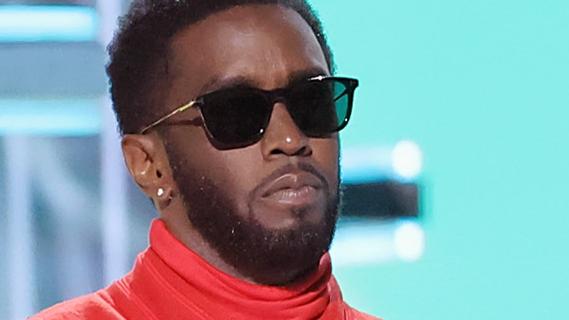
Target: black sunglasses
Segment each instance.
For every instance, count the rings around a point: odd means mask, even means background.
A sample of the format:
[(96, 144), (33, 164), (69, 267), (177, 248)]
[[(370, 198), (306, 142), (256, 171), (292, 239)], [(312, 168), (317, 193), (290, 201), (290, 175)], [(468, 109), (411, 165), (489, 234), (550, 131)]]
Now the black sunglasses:
[(184, 111), (193, 107), (198, 107), (201, 113), (206, 131), (216, 147), (222, 149), (228, 149), (248, 146), (259, 141), (267, 128), (275, 103), (280, 102), (285, 104), (289, 113), (297, 126), (307, 137), (325, 137), (342, 129), (347, 125), (351, 114), (355, 90), (358, 85), (358, 79), (339, 77), (319, 76), (296, 82), (289, 87), (268, 91), (256, 88), (240, 87), (224, 89), (205, 94), (178, 108), (142, 129), (139, 133), (143, 134), (176, 114)]

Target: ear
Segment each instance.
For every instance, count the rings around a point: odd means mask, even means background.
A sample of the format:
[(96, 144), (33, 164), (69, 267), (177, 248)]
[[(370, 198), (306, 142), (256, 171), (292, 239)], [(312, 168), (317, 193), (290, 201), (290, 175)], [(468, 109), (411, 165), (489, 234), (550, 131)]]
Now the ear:
[(172, 182), (168, 160), (162, 145), (157, 137), (153, 134), (143, 135), (133, 134), (131, 135), (125, 135), (122, 139), (122, 148), (126, 165), (130, 173), (134, 180), (144, 193), (149, 197), (157, 200), (159, 194), (158, 189), (163, 188), (160, 197), (164, 196), (165, 190), (170, 194), (174, 187)]

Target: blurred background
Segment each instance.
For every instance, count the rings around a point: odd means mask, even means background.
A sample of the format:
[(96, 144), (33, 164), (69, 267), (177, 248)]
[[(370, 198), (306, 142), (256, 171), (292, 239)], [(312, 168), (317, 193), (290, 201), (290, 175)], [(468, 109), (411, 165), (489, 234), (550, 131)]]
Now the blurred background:
[[(332, 250), (334, 268), (347, 300), (357, 308), (392, 320), (517, 319), (569, 319), (569, 64), (569, 3), (565, 0), (435, 0), (369, 1), (311, 0), (322, 19), (336, 57), (339, 74), (360, 78), (353, 119), (342, 135), (342, 158), (346, 205)], [(128, 1), (108, 0), (61, 1), (0, 1), (0, 319), (18, 320), (60, 301), (99, 289), (129, 271), (137, 253), (147, 246), (148, 224), (156, 216), (148, 200), (137, 190), (125, 173), (107, 91), (105, 47)]]

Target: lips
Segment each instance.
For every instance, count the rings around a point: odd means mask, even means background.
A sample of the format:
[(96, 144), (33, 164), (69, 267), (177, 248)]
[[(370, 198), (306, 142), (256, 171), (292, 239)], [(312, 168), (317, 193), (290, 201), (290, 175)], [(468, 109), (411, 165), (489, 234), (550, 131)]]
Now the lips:
[(283, 205), (288, 205), (297, 206), (308, 205), (317, 200), (318, 196), (322, 193), (322, 187), (323, 185), (319, 178), (312, 174), (304, 171), (293, 171), (284, 174), (269, 182), (265, 188), (263, 188), (261, 195), (263, 199)]

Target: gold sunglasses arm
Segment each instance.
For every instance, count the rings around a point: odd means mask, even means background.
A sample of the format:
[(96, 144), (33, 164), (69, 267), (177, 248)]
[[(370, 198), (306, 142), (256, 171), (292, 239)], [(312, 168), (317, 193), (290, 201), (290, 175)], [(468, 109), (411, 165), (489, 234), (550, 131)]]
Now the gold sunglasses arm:
[(144, 128), (138, 133), (143, 134), (145, 133), (150, 129), (160, 124), (171, 117), (192, 107), (196, 105), (196, 100), (194, 100), (182, 106), (181, 106), (160, 118)]

